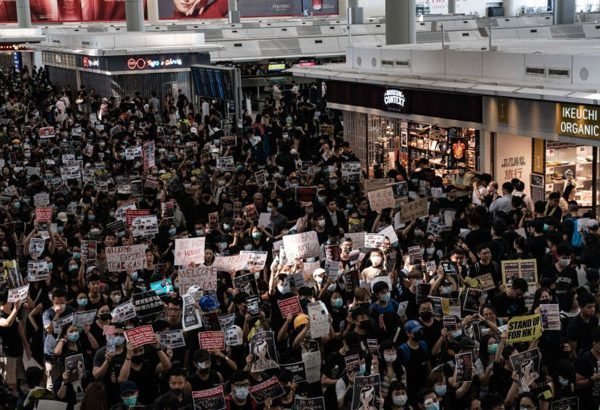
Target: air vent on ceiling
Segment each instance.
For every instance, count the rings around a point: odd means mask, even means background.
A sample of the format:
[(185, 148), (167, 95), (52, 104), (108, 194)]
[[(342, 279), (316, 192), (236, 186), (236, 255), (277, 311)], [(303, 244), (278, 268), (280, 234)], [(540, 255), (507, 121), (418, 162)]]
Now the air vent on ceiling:
[(322, 44), (323, 42), (323, 40), (315, 40), (315, 42), (314, 40), (315, 44)]
[(527, 75), (536, 76), (541, 76), (545, 77), (546, 75), (546, 69), (541, 67), (526, 67), (526, 73)]
[(410, 60), (396, 60), (395, 62), (396, 66), (405, 67), (410, 67)]
[(241, 43), (234, 43), (234, 47), (243, 47), (243, 44)]
[(462, 37), (469, 37), (470, 35), (471, 34), (467, 32), (463, 32), (462, 35)]
[(537, 33), (538, 32), (537, 29), (530, 29), (530, 33)]
[(570, 78), (570, 71), (569, 69), (549, 68), (548, 71), (548, 76), (554, 78)]
[(394, 65), (394, 61), (392, 60), (383, 60), (382, 58), (381, 63), (381, 65), (387, 67), (393, 67)]

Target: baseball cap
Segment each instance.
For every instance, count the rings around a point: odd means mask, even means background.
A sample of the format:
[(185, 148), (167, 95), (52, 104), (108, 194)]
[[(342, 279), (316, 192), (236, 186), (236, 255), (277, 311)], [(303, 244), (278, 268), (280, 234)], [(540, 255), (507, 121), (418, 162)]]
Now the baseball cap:
[(459, 344), (460, 349), (464, 350), (471, 349), (475, 346), (473, 339), (467, 336), (464, 336), (460, 339)]
[(423, 326), (416, 320), (409, 320), (405, 325), (405, 332), (408, 333), (416, 333), (423, 329)]
[(138, 388), (135, 382), (130, 380), (121, 383), (119, 388), (120, 390), (120, 394), (121, 396), (138, 391)]
[(299, 327), (308, 323), (309, 321), (309, 319), (307, 315), (305, 314), (301, 314), (297, 315), (293, 322), (294, 328), (295, 329), (299, 328)]

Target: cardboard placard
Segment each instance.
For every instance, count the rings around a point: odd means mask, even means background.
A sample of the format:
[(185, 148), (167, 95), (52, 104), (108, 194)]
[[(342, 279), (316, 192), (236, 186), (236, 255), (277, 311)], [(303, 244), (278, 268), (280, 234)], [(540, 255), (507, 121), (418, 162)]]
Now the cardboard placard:
[(225, 339), (223, 331), (205, 331), (198, 333), (199, 343), (200, 348), (208, 350), (225, 350)]
[(307, 304), (307, 306), (310, 323), (310, 328), (311, 338), (314, 339), (327, 336), (330, 330), (329, 314), (327, 309), (323, 302), (318, 301)]
[(48, 279), (50, 276), (50, 272), (48, 267), (48, 263), (44, 260), (39, 261), (29, 261), (27, 265), (28, 274), (26, 279), (30, 282), (42, 281)]
[(366, 232), (357, 232), (355, 233), (347, 233), (343, 236), (352, 240), (352, 249), (355, 250), (365, 247), (365, 238)]
[(175, 259), (174, 264), (177, 266), (186, 266), (192, 264), (202, 264), (204, 261), (205, 241), (206, 237), (201, 237), (197, 238), (175, 239), (175, 249), (174, 253)]
[(240, 255), (247, 258), (245, 269), (246, 269), (252, 272), (261, 271), (265, 266), (266, 262), (268, 258), (268, 252), (264, 251), (241, 251)]
[(109, 272), (113, 272), (128, 271), (144, 269), (146, 264), (145, 255), (146, 249), (146, 245), (132, 245), (128, 246), (108, 247), (104, 250), (106, 251), (107, 267)]
[(38, 129), (38, 136), (42, 139), (51, 138), (55, 137), (55, 131), (54, 127), (49, 126), (47, 127), (42, 127)]
[(429, 203), (427, 198), (420, 198), (414, 201), (403, 203), (400, 209), (400, 218), (402, 222), (407, 223), (422, 217), (427, 217), (429, 213)]
[(228, 156), (224, 157), (218, 157), (216, 160), (216, 169), (223, 172), (234, 172), (235, 170), (235, 162), (233, 157), (231, 156)]
[(194, 404), (194, 410), (222, 410), (226, 408), (226, 404), (225, 399), (223, 386), (219, 386), (217, 387), (205, 390), (195, 391), (192, 392), (192, 396)]
[(472, 352), (466, 352), (460, 353), (455, 355), (456, 363), (456, 383), (469, 382), (472, 380), (473, 374), (473, 357)]
[(302, 382), (306, 380), (306, 370), (305, 365), (303, 361), (292, 363), (280, 364), (280, 368), (287, 370), (292, 373), (293, 377), (293, 382), (298, 383)]
[(286, 255), (289, 261), (293, 261), (297, 258), (302, 259), (312, 257), (319, 257), (320, 253), (320, 246), (316, 231), (310, 231), (297, 234), (283, 236), (283, 245), (285, 249)]
[(347, 183), (360, 183), (362, 170), (360, 162), (341, 162), (341, 171), (342, 179)]
[(392, 188), (386, 188), (374, 191), (368, 192), (368, 196), (370, 207), (375, 211), (379, 213), (384, 209), (391, 208), (395, 208), (395, 201)]
[(538, 313), (533, 315), (530, 315), (514, 317), (509, 320), (507, 329), (508, 335), (508, 342), (512, 343), (529, 342), (538, 339), (542, 333), (542, 328), (541, 317)]
[(195, 302), (193, 296), (185, 294), (181, 296), (183, 300), (182, 317), (182, 327), (184, 331), (188, 331), (200, 328), (203, 326), (199, 312)]
[(152, 325), (144, 325), (125, 331), (125, 339), (135, 347), (138, 347), (149, 344), (156, 344), (156, 336), (153, 330)]
[(364, 247), (369, 249), (373, 249), (381, 247), (382, 244), (385, 239), (385, 235), (370, 233), (366, 233), (365, 236), (364, 243)]
[(31, 257), (36, 259), (40, 257), (42, 254), (45, 248), (45, 240), (46, 239), (42, 238), (35, 237), (30, 239), (29, 246), (29, 253)]
[(325, 402), (323, 396), (319, 397), (308, 398), (304, 398), (300, 396), (295, 396), (294, 405), (294, 410), (325, 410)]
[(364, 190), (366, 193), (377, 190), (385, 188), (388, 185), (394, 182), (394, 178), (380, 178), (378, 179), (372, 179), (364, 180), (363, 182)]
[(41, 192), (39, 193), (34, 195), (34, 205), (36, 208), (39, 207), (47, 207), (50, 203), (50, 197), (49, 193), (45, 192)]
[(125, 223), (127, 228), (131, 228), (133, 220), (139, 217), (150, 215), (150, 210), (146, 209), (127, 209), (125, 212)]
[(255, 278), (254, 274), (247, 274), (241, 276), (235, 277), (233, 281), (235, 288), (241, 292), (245, 292), (250, 296), (258, 296), (258, 289)]
[(156, 150), (154, 141), (147, 141), (143, 143), (143, 166), (145, 171), (156, 166), (155, 159), (155, 152)]
[(179, 292), (182, 294), (186, 294), (192, 285), (197, 285), (203, 290), (216, 290), (217, 286), (217, 269), (211, 266), (199, 266), (193, 268), (183, 269), (179, 270), (178, 274), (179, 286)]

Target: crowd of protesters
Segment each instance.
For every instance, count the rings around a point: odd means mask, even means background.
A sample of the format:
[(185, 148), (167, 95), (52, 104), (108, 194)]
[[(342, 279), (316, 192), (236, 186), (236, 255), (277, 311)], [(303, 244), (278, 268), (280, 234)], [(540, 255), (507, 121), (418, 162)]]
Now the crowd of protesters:
[[(399, 162), (383, 176), (395, 194), (395, 206), (382, 209), (370, 200), (366, 175), (350, 175), (345, 164), (360, 161), (343, 137), (341, 116), (328, 110), (320, 86), (296, 86), (268, 101), (257, 115), (245, 115), (241, 129), (223, 129), (225, 118), (217, 105), (205, 100), (197, 110), (183, 91), (166, 99), (104, 96), (82, 86), (79, 90), (53, 87), (43, 67), (0, 73), (0, 185), (0, 259), (3, 263), (0, 293), (1, 383), (0, 408), (42, 409), (47, 400), (64, 402), (68, 409), (306, 409), (544, 409), (563, 408), (597, 409), (600, 403), (600, 333), (596, 308), (599, 294), (600, 236), (598, 221), (578, 208), (569, 192), (550, 194), (548, 201), (532, 201), (521, 180), (493, 181), (493, 176), (463, 169), (443, 179), (422, 159), (408, 172)], [(190, 238), (203, 238), (203, 255), (185, 265), (177, 264), (177, 245)], [(402, 221), (403, 211), (426, 198), (426, 214)], [(216, 270), (216, 281), (189, 282), (193, 274), (208, 278)], [(143, 244), (143, 258), (129, 252)], [(149, 223), (140, 228), (130, 214)]]

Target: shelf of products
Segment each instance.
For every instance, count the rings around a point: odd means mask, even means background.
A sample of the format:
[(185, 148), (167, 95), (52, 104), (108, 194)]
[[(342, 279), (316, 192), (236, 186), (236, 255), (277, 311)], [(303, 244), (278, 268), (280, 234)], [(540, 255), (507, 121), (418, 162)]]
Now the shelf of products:
[(568, 185), (575, 184), (575, 191), (573, 199), (577, 201), (580, 206), (584, 207), (588, 207), (592, 206), (592, 147), (588, 146), (580, 146), (573, 144), (560, 143), (548, 141), (546, 147), (546, 167), (545, 171), (546, 177), (546, 184), (545, 189), (547, 198), (551, 192), (558, 192), (562, 195)]

